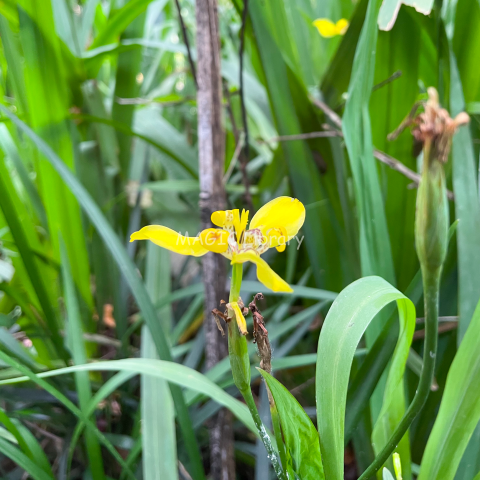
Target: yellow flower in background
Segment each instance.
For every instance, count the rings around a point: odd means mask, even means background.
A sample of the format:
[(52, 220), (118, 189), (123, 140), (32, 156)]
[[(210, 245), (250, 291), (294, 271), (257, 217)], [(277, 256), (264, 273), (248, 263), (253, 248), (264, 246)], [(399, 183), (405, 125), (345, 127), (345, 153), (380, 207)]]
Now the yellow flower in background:
[(349, 22), (345, 19), (341, 19), (334, 24), (330, 19), (321, 18), (314, 21), (313, 24), (318, 30), (321, 36), (325, 38), (330, 38), (339, 35), (344, 35), (348, 28)]
[(270, 248), (276, 248), (279, 252), (283, 252), (288, 241), (295, 237), (305, 220), (305, 206), (297, 199), (284, 196), (275, 199), (264, 205), (253, 217), (247, 230), (249, 212), (244, 210), (240, 213), (239, 209), (214, 212), (211, 217), (212, 223), (220, 228), (211, 228), (202, 231), (198, 237), (186, 237), (166, 227), (157, 225), (147, 226), (131, 235), (130, 241), (141, 240), (149, 240), (164, 248), (183, 255), (202, 256), (209, 251), (221, 254), (231, 260), (231, 264), (251, 262), (257, 266), (257, 279), (271, 290), (278, 292), (292, 292), (291, 287), (277, 274), (270, 267), (260, 256)]

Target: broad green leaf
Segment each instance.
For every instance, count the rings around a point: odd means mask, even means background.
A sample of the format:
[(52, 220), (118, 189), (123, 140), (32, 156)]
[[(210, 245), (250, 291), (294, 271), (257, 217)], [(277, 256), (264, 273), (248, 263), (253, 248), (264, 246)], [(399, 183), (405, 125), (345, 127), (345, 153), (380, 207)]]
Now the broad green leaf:
[(480, 362), (480, 302), (478, 303), (469, 326), (448, 373), (447, 380), (440, 408), (423, 456), (420, 473), (418, 480), (452, 480), (454, 477), (470, 438), (480, 420)]
[(355, 282), (344, 289), (339, 295), (330, 309), (323, 326), (318, 343), (316, 381), (317, 419), (322, 457), (326, 478), (333, 480), (343, 480), (343, 466), (345, 409), (349, 377), (355, 350), (367, 327), (379, 312), (391, 302), (396, 301), (400, 318), (400, 334), (393, 355), (386, 385), (383, 405), (376, 428), (388, 431), (398, 419), (390, 417), (390, 405), (393, 396), (404, 396), (401, 387), (403, 383), (403, 375), (415, 325), (415, 307), (409, 299), (380, 277), (366, 277)]
[(279, 381), (262, 369), (258, 369), (265, 381), (273, 396), (279, 415), (285, 444), (292, 458), (294, 470), (301, 480), (321, 480), (325, 478), (321, 458), (318, 433), (312, 422), (296, 399)]

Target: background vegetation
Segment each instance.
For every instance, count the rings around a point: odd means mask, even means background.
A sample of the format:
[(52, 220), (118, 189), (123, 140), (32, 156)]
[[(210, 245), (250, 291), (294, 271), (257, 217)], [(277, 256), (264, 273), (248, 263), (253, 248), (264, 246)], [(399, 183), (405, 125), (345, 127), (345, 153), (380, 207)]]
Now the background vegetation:
[[(248, 412), (238, 400), (227, 359), (206, 372), (204, 367), (203, 288), (198, 259), (173, 255), (149, 243), (128, 243), (129, 234), (147, 224), (160, 224), (194, 235), (199, 231), (196, 85), (185, 44), (186, 31), (195, 64), (195, 3), (191, 0), (181, 0), (179, 7), (185, 28), (182, 32), (176, 2), (164, 0), (3, 0), (0, 4), (0, 151), (0, 377), (6, 384), (0, 386), (0, 476), (7, 479), (93, 478), (198, 479), (209, 472), (208, 420), (225, 404), (238, 415), (234, 423), (236, 478), (266, 480), (272, 473), (263, 445), (250, 430)], [(417, 326), (405, 376), (406, 403), (413, 397), (422, 363), (423, 316), (422, 291), (414, 242), (415, 197), (421, 162), (406, 131), (393, 143), (386, 139), (431, 85), (438, 89), (441, 103), (454, 114), (466, 110), (473, 120), (454, 137), (451, 159), (446, 168), (451, 197), (450, 218), (459, 222), (451, 239), (442, 281), (439, 342), (434, 387), (422, 412), (410, 429), (410, 444), (402, 458), (405, 479), (416, 475), (444, 392), (447, 374), (480, 298), (480, 208), (478, 182), (480, 91), (480, 5), (476, 0), (438, 1), (429, 16), (403, 5), (391, 31), (377, 31), (379, 0), (251, 0), (245, 28), (244, 95), (248, 130), (242, 121), (239, 58), (243, 5), (237, 0), (221, 0), (219, 6), (225, 137), (225, 186), (230, 207), (243, 208), (251, 195), (253, 210), (278, 195), (294, 195), (306, 205), (305, 239), (299, 249), (294, 241), (282, 256), (270, 251), (268, 261), (296, 290), (290, 297), (268, 294), (262, 306), (274, 351), (273, 371), (315, 420), (315, 353), (322, 322), (338, 292), (360, 276), (380, 275), (411, 299), (417, 308)], [(356, 478), (373, 460), (372, 421), (381, 411), (385, 369), (397, 338), (394, 323), (385, 313), (373, 322), (356, 353), (347, 402), (345, 478)], [(456, 480), (472, 480), (480, 470), (480, 431), (477, 427), (462, 458)], [(316, 18), (349, 19), (350, 26), (344, 35), (323, 39), (312, 23)], [(44, 380), (40, 372), (99, 360), (110, 362), (92, 373), (80, 369)], [(268, 397), (255, 370), (253, 384), (261, 414), (268, 425)], [(253, 269), (245, 271), (242, 294), (244, 299), (261, 290)], [(396, 8), (386, 0), (378, 21), (385, 26)], [(31, 378), (29, 383), (7, 384), (20, 373)], [(247, 140), (248, 163), (238, 153)], [(203, 456), (199, 463), (190, 453), (198, 448)], [(418, 11), (432, 8), (423, 0), (417, 3)], [(258, 364), (254, 346), (250, 344), (252, 364)], [(180, 386), (170, 391), (166, 379)], [(174, 363), (151, 363), (157, 357)], [(480, 395), (479, 384), (468, 395)]]

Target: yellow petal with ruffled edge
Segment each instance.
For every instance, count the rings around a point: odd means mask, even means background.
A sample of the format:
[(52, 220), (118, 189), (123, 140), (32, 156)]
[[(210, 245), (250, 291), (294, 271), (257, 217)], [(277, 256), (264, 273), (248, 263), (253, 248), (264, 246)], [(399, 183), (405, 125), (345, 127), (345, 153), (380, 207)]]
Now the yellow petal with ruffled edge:
[[(260, 229), (265, 236), (270, 237), (270, 235), (277, 240), (272, 240), (271, 247), (279, 245), (283, 245), (294, 237), (302, 226), (305, 219), (305, 207), (299, 200), (287, 196), (283, 196), (275, 199), (264, 205), (254, 216), (250, 224), (250, 229)], [(285, 235), (287, 238), (280, 238)]]
[(186, 237), (165, 226), (154, 225), (144, 227), (138, 231), (131, 234), (130, 242), (137, 240), (149, 240), (158, 245), (171, 251), (184, 255), (189, 255), (198, 257), (206, 254), (208, 250), (202, 246), (199, 237)]
[(237, 324), (240, 331), (242, 335), (247, 335), (248, 332), (247, 329), (246, 321), (240, 308), (237, 302), (231, 302), (229, 305), (233, 310), (235, 314)]
[(264, 260), (252, 250), (234, 255), (231, 264), (251, 262), (257, 265), (257, 277), (260, 282), (268, 288), (275, 292), (283, 292), (292, 293), (293, 291), (291, 287), (276, 273), (272, 270), (265, 260)]
[(349, 25), (347, 19), (341, 19), (336, 23), (334, 23), (330, 20), (325, 18), (321, 18), (314, 21), (313, 24), (317, 29), (322, 37), (326, 38), (330, 38), (339, 35), (343, 35), (346, 31)]
[(199, 236), (201, 245), (208, 250), (217, 253), (223, 253), (227, 251), (228, 247), (228, 240), (229, 234), (226, 230), (211, 228), (202, 231)]

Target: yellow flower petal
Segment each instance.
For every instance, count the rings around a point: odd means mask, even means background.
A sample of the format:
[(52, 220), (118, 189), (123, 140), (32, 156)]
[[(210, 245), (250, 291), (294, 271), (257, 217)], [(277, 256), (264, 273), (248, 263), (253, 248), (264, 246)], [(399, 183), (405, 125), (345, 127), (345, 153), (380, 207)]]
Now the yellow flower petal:
[(227, 211), (215, 211), (217, 212), (213, 212), (211, 216), (211, 220), (213, 224), (222, 228), (224, 227), (226, 220), (227, 215)]
[(344, 35), (348, 28), (349, 24), (349, 22), (345, 19), (343, 18), (336, 22), (336, 29), (339, 35)]
[(299, 200), (287, 196), (283, 196), (275, 199), (264, 205), (253, 217), (249, 228), (253, 229), (257, 228), (261, 230), (264, 235), (269, 236), (269, 232), (272, 233), (272, 228), (274, 233), (278, 238), (278, 230), (288, 237), (285, 241), (278, 242), (278, 244), (285, 243), (296, 235), (303, 224), (305, 219), (305, 207)]
[(336, 26), (331, 20), (323, 18), (321, 18), (314, 21), (313, 24), (317, 29), (322, 37), (326, 38), (330, 38), (337, 35), (337, 31)]
[(347, 20), (342, 18), (338, 22), (334, 23), (330, 20), (325, 18), (321, 18), (314, 21), (313, 24), (318, 30), (321, 36), (325, 38), (330, 38), (339, 35), (343, 35), (346, 31), (349, 24)]
[(207, 253), (209, 251), (202, 246), (199, 237), (187, 237), (183, 236), (171, 229), (164, 226), (156, 225), (151, 225), (142, 228), (141, 230), (133, 233), (130, 238), (130, 242), (137, 240), (149, 240), (158, 245), (171, 251), (184, 255), (201, 256)]
[(246, 321), (240, 308), (237, 302), (231, 302), (229, 305), (233, 310), (235, 314), (237, 324), (240, 331), (242, 335), (247, 335), (248, 332), (247, 329)]
[(228, 240), (229, 234), (226, 230), (211, 228), (202, 231), (200, 235), (200, 242), (203, 247), (210, 251), (217, 253), (223, 253), (227, 251), (228, 247)]
[(234, 255), (231, 264), (251, 262), (257, 265), (257, 277), (260, 282), (273, 291), (278, 292), (286, 292), (290, 293), (293, 292), (292, 288), (276, 273), (272, 270), (265, 260), (264, 260), (252, 250)]

